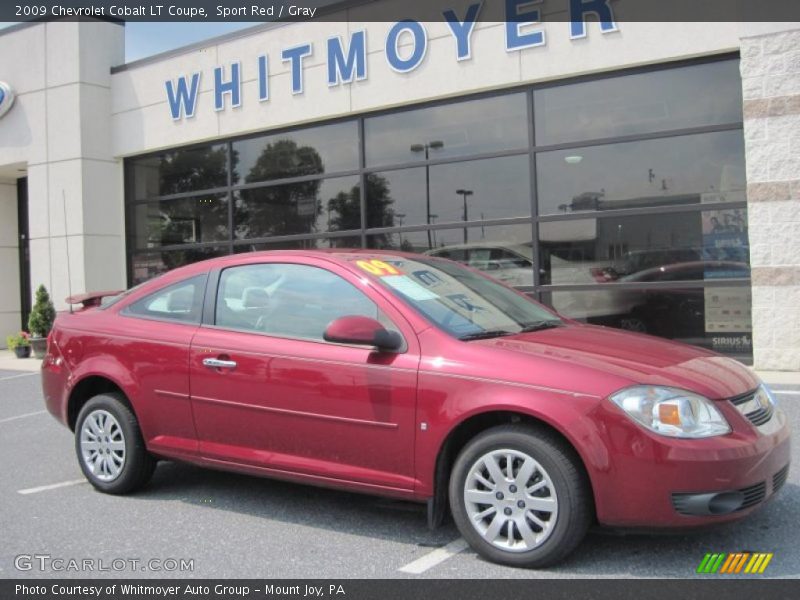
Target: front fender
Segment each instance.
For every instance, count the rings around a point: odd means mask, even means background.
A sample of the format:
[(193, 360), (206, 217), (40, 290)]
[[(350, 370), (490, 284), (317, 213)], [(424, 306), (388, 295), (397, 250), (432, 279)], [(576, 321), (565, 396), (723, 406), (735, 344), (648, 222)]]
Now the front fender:
[(423, 498), (432, 497), (435, 493), (437, 460), (446, 443), (456, 431), (471, 419), (497, 412), (514, 413), (540, 421), (558, 432), (570, 443), (582, 461), (595, 490), (594, 480), (611, 470), (611, 457), (593, 416), (600, 404), (599, 397), (525, 385), (478, 379), (473, 377), (420, 373), (420, 394), (418, 400), (418, 417), (415, 455), (418, 482), (417, 495)]

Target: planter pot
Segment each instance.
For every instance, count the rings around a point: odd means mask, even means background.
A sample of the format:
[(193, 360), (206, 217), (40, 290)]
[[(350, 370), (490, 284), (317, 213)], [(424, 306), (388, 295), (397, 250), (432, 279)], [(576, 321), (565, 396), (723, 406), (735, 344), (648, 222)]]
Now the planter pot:
[(31, 346), (18, 346), (13, 349), (17, 358), (26, 358), (30, 357), (31, 351)]
[(45, 357), (47, 349), (47, 338), (45, 337), (30, 338), (30, 345), (33, 351), (34, 356), (38, 359), (42, 359)]

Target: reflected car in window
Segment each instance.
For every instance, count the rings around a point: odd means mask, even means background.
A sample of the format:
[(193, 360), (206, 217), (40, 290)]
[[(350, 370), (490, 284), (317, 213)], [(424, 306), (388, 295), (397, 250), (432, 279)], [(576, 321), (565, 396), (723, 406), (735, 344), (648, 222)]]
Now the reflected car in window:
[(181, 267), (123, 293), (88, 293), (72, 298), (84, 308), (57, 315), (41, 370), (47, 410), (74, 432), (77, 461), (94, 488), (112, 494), (130, 493), (148, 484), (159, 460), (183, 461), (208, 467), (426, 503), (429, 526), (436, 527), (449, 510), (464, 538), (482, 557), (511, 566), (540, 567), (555, 564), (576, 549), (590, 526), (689, 529), (744, 519), (774, 496), (784, 481), (791, 453), (788, 421), (769, 390), (752, 371), (733, 360), (699, 348), (572, 321), (474, 269), (441, 258), (396, 252), (361, 250), (300, 250), (236, 254)]

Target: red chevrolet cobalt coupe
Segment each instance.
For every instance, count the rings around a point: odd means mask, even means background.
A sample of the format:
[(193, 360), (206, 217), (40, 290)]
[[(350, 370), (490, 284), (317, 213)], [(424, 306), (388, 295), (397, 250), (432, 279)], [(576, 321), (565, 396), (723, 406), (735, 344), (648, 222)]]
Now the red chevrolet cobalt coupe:
[(786, 480), (790, 453), (787, 420), (768, 389), (753, 373), (733, 360), (694, 347), (567, 320), (521, 294), (467, 267), (439, 258), (402, 253), (356, 250), (267, 252), (231, 256), (185, 266), (116, 296), (86, 294), (83, 309), (58, 315), (43, 366), (44, 393), (49, 410), (75, 433), (76, 456), (86, 477), (99, 490), (120, 495), (148, 482), (158, 459), (167, 458), (251, 474), (427, 502), (429, 524), (436, 526), (448, 507), (461, 533), (475, 550), (488, 559), (509, 565), (543, 567), (563, 559), (578, 545), (591, 524), (627, 528), (687, 528), (742, 519), (774, 495)]

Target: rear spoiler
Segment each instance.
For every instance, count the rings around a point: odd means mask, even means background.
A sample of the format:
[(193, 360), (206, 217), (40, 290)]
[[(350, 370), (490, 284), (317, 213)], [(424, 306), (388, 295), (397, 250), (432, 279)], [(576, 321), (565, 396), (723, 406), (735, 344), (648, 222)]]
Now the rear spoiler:
[(99, 306), (103, 298), (119, 295), (125, 290), (115, 290), (111, 291), (107, 291), (91, 292), (69, 296), (65, 300), (66, 303), (70, 305), (81, 304), (85, 310), (86, 309)]

